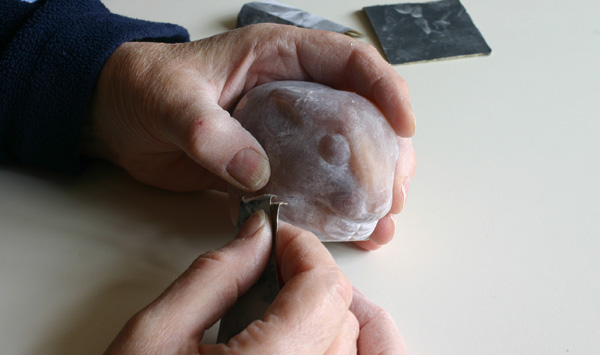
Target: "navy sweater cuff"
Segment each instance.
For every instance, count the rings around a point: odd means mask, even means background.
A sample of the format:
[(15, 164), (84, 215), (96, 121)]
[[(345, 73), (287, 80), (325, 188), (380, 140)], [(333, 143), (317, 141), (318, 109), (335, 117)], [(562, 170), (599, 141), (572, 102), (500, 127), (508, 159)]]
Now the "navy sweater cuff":
[(51, 0), (41, 5), (33, 15), (20, 29), (5, 49), (0, 60), (0, 70), (4, 79), (0, 86), (0, 161), (20, 161), (26, 164), (75, 173), (80, 167), (80, 140), (82, 126), (88, 103), (103, 65), (118, 46), (127, 41), (152, 41), (173, 43), (189, 41), (187, 30), (175, 25), (149, 22), (129, 18), (110, 13), (98, 0)]

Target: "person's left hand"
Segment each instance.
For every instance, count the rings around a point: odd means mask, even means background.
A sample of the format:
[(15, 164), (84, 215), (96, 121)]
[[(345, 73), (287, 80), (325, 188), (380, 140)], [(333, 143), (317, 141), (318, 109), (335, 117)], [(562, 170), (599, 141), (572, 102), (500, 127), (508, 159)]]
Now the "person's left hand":
[(318, 82), (337, 89), (355, 92), (369, 99), (378, 105), (398, 135), (401, 154), (398, 160), (394, 185), (394, 201), (390, 214), (381, 219), (370, 240), (357, 244), (366, 249), (374, 249), (390, 241), (394, 234), (394, 222), (391, 216), (402, 209), (415, 168), (415, 154), (409, 137), (414, 134), (415, 124), (405, 82), (373, 47), (341, 34), (270, 24), (261, 24), (246, 27), (194, 42), (177, 44), (130, 42), (121, 45), (108, 60), (101, 72), (94, 95), (89, 106), (89, 123), (84, 131), (83, 150), (85, 154), (107, 159), (122, 167), (134, 178), (147, 184), (171, 190), (184, 191), (215, 188), (224, 192), (227, 182), (247, 191), (256, 191), (267, 183), (270, 173), (267, 156), (259, 143), (228, 112), (245, 92), (258, 85), (276, 80), (302, 80)]
[(283, 222), (277, 236), (276, 252), (280, 274), (284, 284), (278, 295), (261, 320), (255, 321), (226, 344), (199, 345), (205, 331), (219, 319), (241, 294), (245, 292), (258, 278), (266, 264), (271, 246), (271, 227), (262, 211), (253, 215), (242, 228), (235, 239), (220, 249), (202, 255), (161, 295), (128, 322), (107, 350), (106, 355), (127, 354), (341, 354), (406, 354), (406, 347), (396, 326), (388, 313), (365, 298), (362, 294), (352, 287), (327, 250), (313, 234)]

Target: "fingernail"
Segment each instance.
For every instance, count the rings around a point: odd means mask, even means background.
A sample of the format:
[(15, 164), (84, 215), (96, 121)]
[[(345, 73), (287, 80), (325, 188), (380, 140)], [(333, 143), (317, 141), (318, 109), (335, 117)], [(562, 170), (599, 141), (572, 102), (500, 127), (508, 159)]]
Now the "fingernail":
[(265, 225), (266, 219), (266, 215), (263, 210), (259, 210), (252, 215), (245, 223), (236, 237), (236, 239), (245, 239), (256, 235), (259, 230)]
[(270, 175), (270, 169), (268, 159), (263, 155), (250, 148), (246, 148), (237, 152), (228, 164), (226, 169), (230, 176), (238, 182), (240, 188), (253, 191), (261, 187), (268, 179)]
[(390, 218), (391, 223), (393, 226), (394, 233), (395, 235), (396, 227), (396, 220), (394, 215), (389, 215), (389, 220)]
[(401, 188), (402, 200), (402, 210), (405, 207), (408, 195), (408, 190), (410, 182), (410, 179), (407, 175), (403, 180)]

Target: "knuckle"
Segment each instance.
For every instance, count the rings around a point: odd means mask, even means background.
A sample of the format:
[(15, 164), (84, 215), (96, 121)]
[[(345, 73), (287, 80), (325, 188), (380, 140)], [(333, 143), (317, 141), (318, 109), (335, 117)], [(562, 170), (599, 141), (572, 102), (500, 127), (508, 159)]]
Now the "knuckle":
[(321, 276), (328, 290), (328, 294), (332, 296), (332, 298), (340, 300), (346, 305), (349, 306), (351, 302), (353, 292), (352, 287), (348, 279), (342, 271), (338, 268), (334, 266), (330, 266), (321, 270)]
[(391, 316), (386, 310), (379, 306), (370, 302), (369, 303), (369, 311), (365, 314), (365, 318), (361, 321), (363, 322), (362, 327), (367, 327), (379, 325), (379, 326), (386, 325), (395, 325), (393, 318)]
[(409, 95), (409, 88), (408, 84), (405, 79), (399, 76), (397, 78), (398, 86), (402, 95), (408, 97)]
[(373, 45), (353, 39), (351, 43), (351, 47), (353, 51), (352, 55), (362, 58), (369, 62), (375, 62), (373, 61), (378, 60), (382, 57), (379, 52)]
[[(239, 297), (243, 288), (238, 277), (231, 274), (231, 265), (235, 263), (234, 257), (223, 250), (218, 249), (204, 253), (194, 260), (186, 272), (187, 273), (199, 275), (212, 275), (211, 278), (217, 278), (223, 281), (223, 285), (215, 290), (213, 295), (215, 304), (228, 309), (236, 298)], [(230, 295), (237, 295), (232, 299)]]
[(204, 345), (200, 346), (198, 353), (200, 354), (207, 355), (216, 355), (233, 354), (237, 354), (234, 352), (230, 351), (228, 347), (224, 344), (216, 344), (214, 345), (209, 345), (211, 346)]
[(151, 310), (150, 307), (146, 307), (129, 319), (118, 336), (123, 339), (136, 339), (136, 347), (143, 346), (147, 348), (153, 348), (162, 342), (168, 332), (169, 326), (160, 321)]
[(360, 324), (358, 320), (354, 314), (351, 311), (347, 310), (346, 324), (348, 331), (352, 334), (354, 338), (358, 338), (358, 336), (360, 332)]
[(243, 331), (233, 338), (230, 341), (227, 345), (230, 350), (230, 354), (243, 354), (247, 353), (248, 349), (259, 348), (265, 343), (265, 335), (266, 333), (264, 327), (268, 324), (261, 320), (257, 320), (248, 325)]
[(373, 319), (381, 321), (392, 321), (392, 319), (389, 313), (384, 309), (379, 306), (374, 306), (372, 311), (370, 313), (370, 318)]
[(138, 312), (133, 316), (129, 320), (126, 324), (126, 328), (130, 331), (136, 332), (139, 331), (143, 331), (147, 329), (156, 322), (152, 319), (154, 319), (153, 314), (148, 306)]
[(203, 270), (218, 268), (220, 269), (225, 267), (230, 264), (231, 260), (230, 256), (225, 252), (221, 250), (213, 250), (205, 253), (196, 258), (191, 264), (190, 269), (195, 270)]
[(357, 47), (358, 50), (363, 52), (364, 55), (368, 57), (381, 57), (380, 53), (379, 52), (376, 47), (368, 43), (363, 42), (356, 40), (354, 40), (360, 44)]

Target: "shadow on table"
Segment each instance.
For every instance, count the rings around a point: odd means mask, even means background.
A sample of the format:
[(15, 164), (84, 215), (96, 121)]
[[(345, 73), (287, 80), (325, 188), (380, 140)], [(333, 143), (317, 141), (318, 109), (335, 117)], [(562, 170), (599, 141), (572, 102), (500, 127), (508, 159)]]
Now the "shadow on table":
[[(75, 242), (74, 251), (84, 255), (73, 259), (74, 267), (61, 277), (69, 278), (65, 292), (72, 292), (76, 301), (59, 314), (62, 319), (44, 319), (43, 323), (54, 324), (45, 334), (45, 338), (35, 340), (35, 353), (58, 355), (102, 353), (116, 336), (128, 319), (153, 300), (203, 252), (220, 247), (234, 237), (234, 228), (230, 219), (226, 195), (215, 192), (176, 193), (146, 186), (128, 177), (126, 173), (112, 166), (99, 163), (90, 167), (81, 177), (73, 178), (33, 171), (16, 171), (51, 187), (44, 198), (53, 200), (48, 205), (59, 209), (43, 222), (48, 227), (62, 232)], [(336, 244), (327, 246), (333, 254), (364, 254), (356, 246)], [(216, 326), (206, 331), (203, 343), (214, 343), (216, 339)], [(89, 245), (81, 242), (81, 235), (92, 239)], [(50, 294), (36, 297), (41, 300), (58, 296)]]
[[(174, 193), (146, 186), (134, 181), (119, 169), (103, 164), (94, 164), (80, 178), (71, 178), (33, 171), (22, 171), (53, 185), (51, 189), (56, 190), (57, 205), (69, 205), (68, 211), (75, 210), (74, 215), (69, 218), (87, 219), (84, 223), (70, 224), (62, 228), (86, 228), (85, 234), (94, 239), (94, 248), (97, 244), (102, 256), (89, 261), (81, 260), (82, 265), (78, 269), (74, 264), (72, 289), (77, 295), (84, 294), (64, 312), (64, 318), (44, 322), (57, 324), (46, 332), (46, 338), (30, 340), (39, 344), (35, 346), (37, 353), (53, 355), (102, 353), (129, 318), (154, 299), (202, 252), (219, 247), (233, 237), (234, 228), (230, 220), (225, 194), (213, 192)], [(85, 254), (95, 252), (91, 247), (85, 246), (77, 250)], [(214, 342), (216, 335), (209, 333), (205, 337)], [(70, 230), (66, 232), (76, 235), (78, 231)]]

